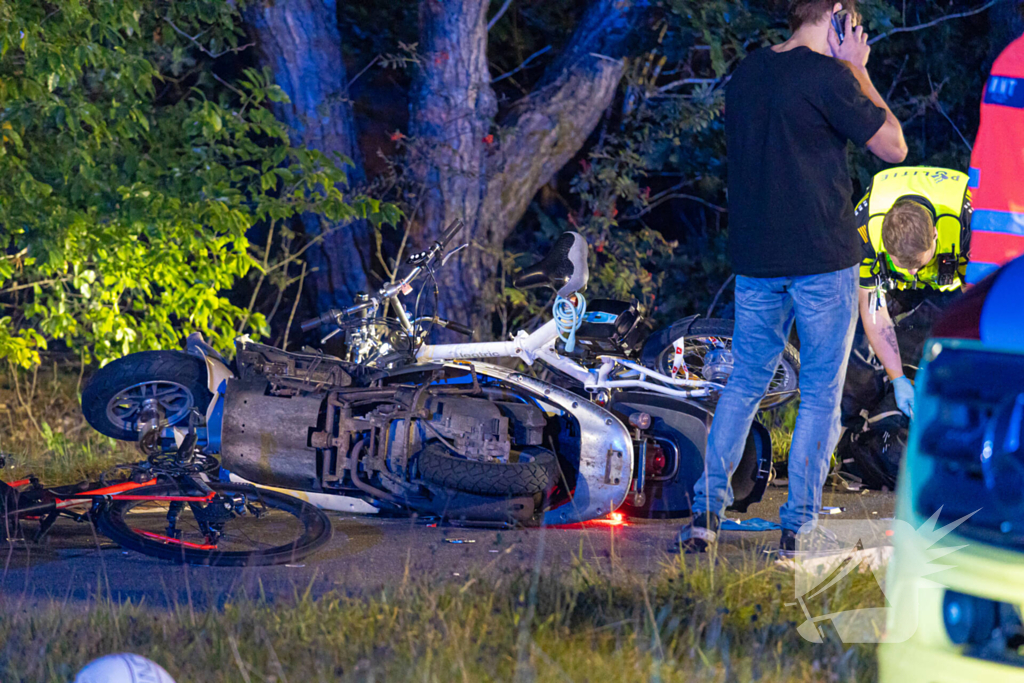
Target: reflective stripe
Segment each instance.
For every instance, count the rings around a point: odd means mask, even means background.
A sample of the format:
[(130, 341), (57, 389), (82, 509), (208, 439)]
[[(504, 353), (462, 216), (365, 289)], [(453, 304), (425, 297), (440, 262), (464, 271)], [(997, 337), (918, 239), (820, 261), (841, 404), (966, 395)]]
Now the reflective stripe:
[(985, 91), (983, 102), (989, 105), (1003, 106), (1020, 109), (1024, 109), (1024, 79), (1007, 76), (993, 75), (989, 79)]
[(1017, 235), (1024, 235), (1024, 213), (975, 208), (972, 218), (971, 227), (975, 240), (979, 232), (998, 233), (1005, 233)]
[(966, 280), (968, 284), (976, 284), (993, 272), (997, 271), (1000, 265), (988, 263), (972, 262), (967, 265), (966, 272)]

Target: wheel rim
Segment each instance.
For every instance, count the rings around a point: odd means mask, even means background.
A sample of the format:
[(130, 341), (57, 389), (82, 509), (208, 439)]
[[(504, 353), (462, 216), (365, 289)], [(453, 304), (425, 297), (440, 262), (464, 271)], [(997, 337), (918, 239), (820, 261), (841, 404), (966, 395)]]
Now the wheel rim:
[(106, 410), (107, 419), (118, 428), (128, 431), (137, 431), (138, 415), (145, 400), (156, 399), (163, 410), (167, 423), (172, 425), (183, 419), (194, 404), (194, 398), (191, 391), (183, 385), (170, 381), (157, 380), (139, 383), (123, 389), (109, 401)]

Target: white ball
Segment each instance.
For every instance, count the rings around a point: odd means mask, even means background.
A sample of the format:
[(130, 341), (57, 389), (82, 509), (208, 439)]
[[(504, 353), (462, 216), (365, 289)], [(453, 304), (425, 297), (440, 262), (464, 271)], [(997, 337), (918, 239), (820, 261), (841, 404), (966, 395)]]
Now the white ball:
[(159, 665), (144, 657), (129, 653), (121, 653), (104, 656), (88, 663), (77, 675), (73, 683), (175, 683), (172, 677)]

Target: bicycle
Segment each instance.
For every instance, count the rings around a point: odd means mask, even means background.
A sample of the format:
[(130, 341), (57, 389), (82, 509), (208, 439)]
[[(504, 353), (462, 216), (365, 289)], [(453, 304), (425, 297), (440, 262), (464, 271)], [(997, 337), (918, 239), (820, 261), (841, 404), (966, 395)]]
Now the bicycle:
[[(687, 317), (646, 337), (644, 333), (644, 314), (636, 304), (609, 300), (581, 301), (589, 277), (586, 239), (574, 232), (564, 232), (546, 257), (517, 275), (513, 284), (520, 289), (546, 287), (558, 293), (553, 317), (531, 333), (520, 329), (507, 341), (431, 344), (425, 342), (432, 327), (444, 328), (469, 336), (473, 331), (463, 325), (438, 317), (409, 316), (399, 296), (412, 292), (412, 284), (426, 274), (433, 278), (435, 251), (413, 255), (407, 262), (414, 267), (400, 280), (383, 286), (374, 294), (362, 295), (354, 305), (343, 310), (334, 309), (301, 324), (304, 332), (326, 326), (333, 329), (322, 342), (343, 331), (347, 336), (349, 361), (386, 367), (403, 363), (434, 363), (465, 360), (519, 360), (530, 366), (538, 361), (578, 384), (600, 405), (606, 405), (618, 391), (637, 390), (693, 401), (712, 412), (733, 368), (732, 321)], [(759, 408), (763, 410), (780, 407), (798, 396), (799, 353), (787, 343), (775, 373)], [(448, 227), (437, 246), (447, 244), (464, 226), (458, 219)], [(438, 261), (442, 268), (451, 255), (468, 246), (464, 244)], [(382, 311), (393, 311), (393, 320), (379, 317)], [(396, 335), (407, 341), (403, 346), (393, 342)], [(568, 333), (579, 343), (567, 345)]]
[[(197, 449), (199, 414), (194, 408), (189, 412), (188, 431), (178, 446), (169, 449), (159, 435), (164, 426), (154, 397), (143, 409), (146, 425), (139, 435), (139, 448), (147, 457), (143, 461), (115, 466), (96, 481), (58, 487), (46, 487), (34, 476), (0, 484), (0, 543), (40, 543), (61, 517), (93, 525), (97, 532), (124, 548), (165, 560), (208, 566), (261, 566), (295, 562), (325, 545), (333, 535), (330, 520), (321, 510), (294, 497), (270, 490), (218, 481), (219, 460)], [(33, 533), (26, 534), (25, 521), (39, 523)], [(0, 455), (0, 469), (5, 465)]]

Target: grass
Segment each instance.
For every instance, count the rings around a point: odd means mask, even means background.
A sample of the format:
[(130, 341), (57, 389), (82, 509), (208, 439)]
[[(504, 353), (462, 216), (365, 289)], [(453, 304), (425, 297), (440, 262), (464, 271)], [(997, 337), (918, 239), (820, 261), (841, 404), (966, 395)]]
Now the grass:
[[(185, 605), (167, 611), (99, 599), (84, 610), (57, 604), (18, 609), (9, 596), (0, 600), (5, 617), (0, 622), (0, 681), (67, 681), (90, 659), (113, 652), (129, 651), (149, 657), (164, 666), (178, 682), (227, 681), (567, 681), (866, 681), (876, 677), (873, 648), (830, 640), (816, 646), (801, 639), (795, 628), (802, 612), (785, 602), (793, 595), (792, 576), (771, 567), (716, 567), (679, 561), (652, 577), (637, 578), (624, 571), (602, 572), (583, 564), (552, 575), (521, 571), (438, 586), (412, 580), (374, 595), (299, 595), (284, 603), (244, 596), (218, 610), (195, 612)], [(869, 575), (847, 582), (824, 603), (808, 604), (812, 613), (821, 614), (861, 604), (877, 587)]]
[(1, 477), (9, 481), (34, 472), (45, 484), (56, 485), (72, 483), (95, 476), (116, 463), (138, 459), (131, 445), (101, 435), (90, 428), (81, 413), (80, 396), (84, 376), (78, 368), (59, 367), (56, 363), (48, 367), (37, 367), (33, 372), (25, 372), (9, 367), (6, 373), (0, 373), (0, 452), (6, 456), (7, 467)]
[[(560, 570), (475, 573), (441, 585), (408, 574), (400, 584), (372, 594), (334, 592), (319, 596), (298, 594), (287, 600), (239, 593), (226, 604), (221, 600), (194, 601), (168, 608), (112, 600), (100, 594), (87, 602), (23, 601), (17, 593), (0, 593), (0, 682), (68, 682), (86, 662), (108, 653), (130, 651), (158, 661), (181, 683), (365, 681), (724, 681), (866, 681), (876, 677), (873, 645), (843, 645), (836, 637), (816, 645), (804, 641), (795, 630), (804, 613), (793, 603), (793, 576), (750, 554), (731, 560), (721, 557), (669, 560), (656, 575), (638, 574), (614, 562), (609, 570), (580, 562)], [(52, 483), (76, 481), (133, 457), (131, 448), (95, 434), (85, 424), (79, 409), (80, 374), (54, 367), (29, 375), (8, 374), (0, 386), (0, 448), (16, 455), (4, 479), (16, 478), (31, 470)], [(879, 602), (879, 590), (870, 573), (842, 583), (827, 597), (810, 601), (807, 608), (816, 615)], [(796, 410), (778, 410), (769, 425), (777, 442), (783, 439)], [(223, 605), (206, 611), (193, 609), (193, 604)]]
[(761, 414), (758, 418), (768, 429), (772, 440), (773, 462), (779, 463), (787, 460), (792, 440), (792, 436), (799, 407), (799, 398), (779, 408)]

